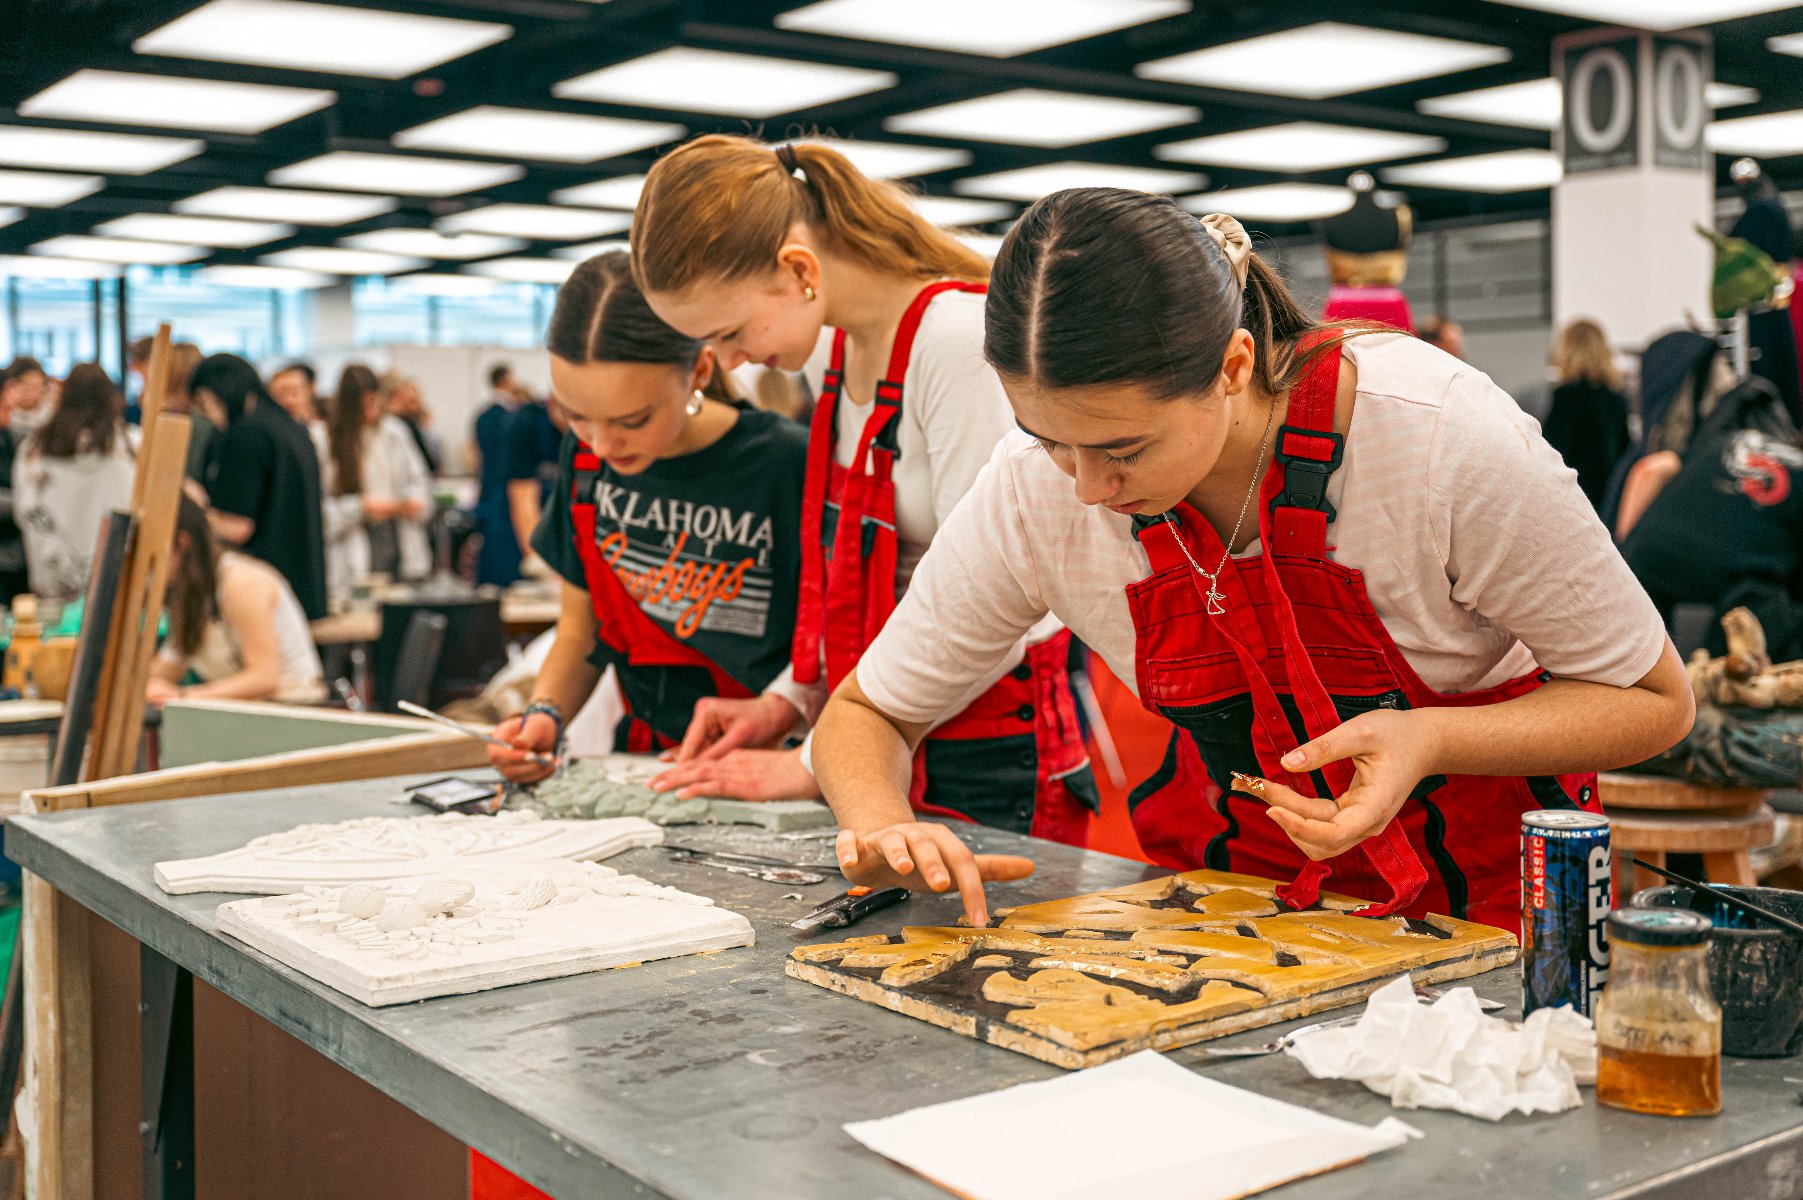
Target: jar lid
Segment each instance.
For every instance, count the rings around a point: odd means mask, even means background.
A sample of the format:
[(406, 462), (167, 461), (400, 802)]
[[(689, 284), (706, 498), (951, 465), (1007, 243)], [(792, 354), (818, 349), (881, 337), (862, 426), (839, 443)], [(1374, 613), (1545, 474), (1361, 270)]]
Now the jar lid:
[(1662, 947), (1676, 947), (1702, 944), (1708, 937), (1713, 927), (1710, 918), (1688, 910), (1668, 908), (1631, 909), (1613, 911), (1607, 920), (1610, 941)]

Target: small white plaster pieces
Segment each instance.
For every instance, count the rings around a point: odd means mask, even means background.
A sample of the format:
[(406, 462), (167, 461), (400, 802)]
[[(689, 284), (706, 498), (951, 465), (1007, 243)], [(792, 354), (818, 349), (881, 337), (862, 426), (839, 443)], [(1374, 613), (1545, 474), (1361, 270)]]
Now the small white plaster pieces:
[(221, 930), (295, 969), (371, 1006), (382, 1006), (753, 944), (753, 929), (743, 916), (714, 906), (712, 901), (592, 863), (532, 860), (462, 871), (455, 875), (353, 883), (337, 887), (310, 885), (295, 894), (230, 901), (217, 912)]
[(455, 813), (420, 817), (371, 817), (330, 824), (308, 824), (253, 840), (243, 847), (206, 857), (157, 863), (154, 880), (166, 893), (179, 894), (213, 891), (279, 895), (308, 887), (448, 875), (458, 877), (490, 865), (549, 860), (595, 861), (636, 847), (661, 845), (664, 836), (660, 827), (637, 817), (585, 820), (542, 819), (535, 813), (505, 812), (491, 816), (467, 816)]

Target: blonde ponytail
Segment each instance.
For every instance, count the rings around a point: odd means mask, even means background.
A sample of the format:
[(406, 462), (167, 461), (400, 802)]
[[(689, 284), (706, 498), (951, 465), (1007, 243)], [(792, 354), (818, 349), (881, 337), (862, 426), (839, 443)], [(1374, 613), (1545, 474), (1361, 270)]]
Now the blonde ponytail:
[(865, 177), (842, 153), (816, 142), (795, 143), (779, 158), (775, 148), (748, 137), (715, 134), (696, 138), (663, 157), (651, 170), (636, 209), (631, 236), (634, 275), (647, 292), (679, 293), (703, 280), (735, 280), (769, 272), (794, 223), (806, 223), (822, 240), (824, 248), (879, 271), (926, 280), (948, 277), (973, 282), (987, 281), (989, 262), (954, 237), (932, 225), (915, 210), (902, 186)]

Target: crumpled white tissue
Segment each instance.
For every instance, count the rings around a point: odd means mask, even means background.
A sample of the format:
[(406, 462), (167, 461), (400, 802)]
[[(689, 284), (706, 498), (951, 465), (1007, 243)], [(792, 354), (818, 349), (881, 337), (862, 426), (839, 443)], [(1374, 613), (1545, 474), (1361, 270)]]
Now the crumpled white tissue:
[(1483, 1013), (1471, 988), (1454, 989), (1429, 1006), (1418, 1001), (1406, 976), (1374, 992), (1356, 1025), (1315, 1032), (1297, 1040), (1287, 1050), (1316, 1078), (1354, 1079), (1403, 1108), (1443, 1108), (1494, 1121), (1510, 1113), (1557, 1112), (1582, 1105), (1576, 1085), (1595, 1083), (1596, 1043), (1593, 1024), (1568, 1006), (1538, 1010), (1518, 1025)]

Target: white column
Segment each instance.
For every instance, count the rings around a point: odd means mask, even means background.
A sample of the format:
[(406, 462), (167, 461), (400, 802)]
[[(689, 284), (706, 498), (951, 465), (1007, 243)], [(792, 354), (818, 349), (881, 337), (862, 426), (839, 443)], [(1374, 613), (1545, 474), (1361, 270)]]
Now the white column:
[(1564, 177), (1554, 190), (1552, 208), (1554, 319), (1558, 325), (1583, 316), (1599, 321), (1617, 348), (1635, 352), (1658, 334), (1685, 324), (1687, 314), (1706, 321), (1712, 254), (1696, 226), (1713, 227), (1714, 161), (1702, 138), (1709, 114), (1702, 90), (1712, 74), (1711, 42), (1705, 33), (1660, 34), (1624, 29), (1594, 29), (1555, 39), (1553, 57), (1564, 97), (1564, 119), (1554, 141), (1564, 163)]

